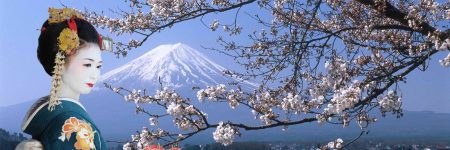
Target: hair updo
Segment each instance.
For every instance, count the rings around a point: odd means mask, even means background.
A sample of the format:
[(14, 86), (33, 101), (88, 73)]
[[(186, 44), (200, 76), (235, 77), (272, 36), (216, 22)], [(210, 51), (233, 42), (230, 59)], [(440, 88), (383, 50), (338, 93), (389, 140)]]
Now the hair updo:
[[(38, 40), (37, 56), (40, 62), (48, 75), (52, 76), (55, 64), (55, 57), (59, 50), (58, 45), (58, 41), (57, 39), (63, 29), (68, 27), (68, 23), (67, 20), (59, 23), (53, 23), (49, 24), (48, 21), (45, 21), (41, 29), (41, 33)], [(83, 19), (75, 18), (75, 22), (77, 26), (77, 33), (80, 40), (80, 46), (87, 43), (93, 43), (99, 46), (99, 41), (98, 37), (99, 35), (95, 28), (88, 22)], [(67, 61), (67, 56), (66, 59)]]

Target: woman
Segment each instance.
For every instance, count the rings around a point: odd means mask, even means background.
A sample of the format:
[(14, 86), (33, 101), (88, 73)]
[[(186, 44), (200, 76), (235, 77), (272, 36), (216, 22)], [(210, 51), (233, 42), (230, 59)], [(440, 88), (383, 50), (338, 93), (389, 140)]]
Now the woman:
[[(40, 62), (48, 75), (52, 76), (52, 87), (49, 95), (38, 100), (30, 109), (24, 119), (22, 126), (22, 130), (26, 133), (31, 135), (34, 140), (39, 140), (44, 149), (79, 149), (83, 150), (96, 149), (107, 149), (106, 145), (100, 131), (89, 116), (79, 100), (80, 94), (86, 94), (90, 92), (100, 75), (100, 68), (102, 64), (101, 49), (105, 49), (104, 41), (92, 25), (83, 19), (75, 10), (67, 8), (61, 9), (57, 9), (49, 8), (50, 18), (42, 25), (37, 54)], [(29, 147), (30, 145), (39, 147), (39, 142), (35, 141), (20, 143), (17, 149)]]

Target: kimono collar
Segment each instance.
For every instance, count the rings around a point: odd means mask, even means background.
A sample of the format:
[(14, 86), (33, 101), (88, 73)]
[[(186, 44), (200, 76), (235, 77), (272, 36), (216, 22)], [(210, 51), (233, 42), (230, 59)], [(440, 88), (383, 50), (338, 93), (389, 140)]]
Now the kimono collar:
[(59, 98), (59, 100), (69, 101), (74, 103), (78, 105), (86, 111), (85, 107), (78, 101), (70, 98)]
[[(48, 111), (46, 106), (50, 103), (49, 102), (48, 99), (39, 99), (34, 105), (38, 104), (38, 106), (33, 106), (30, 108), (32, 109), (36, 107), (38, 108), (33, 111), (33, 112), (27, 114), (23, 120), (22, 125), (22, 131), (25, 131), (34, 118), (36, 118), (37, 113), (41, 113), (41, 115), (43, 111)], [(55, 112), (53, 113), (58, 113), (62, 111), (67, 111), (74, 108), (83, 108), (79, 110), (86, 112), (86, 110), (82, 104), (78, 101), (70, 98), (59, 98), (59, 101), (60, 99), (62, 103), (68, 103), (65, 105), (70, 105), (65, 107), (69, 107), (67, 108), (62, 109), (58, 107), (59, 108), (58, 111), (54, 110)], [(41, 104), (38, 102), (43, 100), (47, 101), (46, 102)], [(46, 112), (51, 115), (51, 111), (50, 113)], [(33, 110), (29, 110), (31, 111)]]

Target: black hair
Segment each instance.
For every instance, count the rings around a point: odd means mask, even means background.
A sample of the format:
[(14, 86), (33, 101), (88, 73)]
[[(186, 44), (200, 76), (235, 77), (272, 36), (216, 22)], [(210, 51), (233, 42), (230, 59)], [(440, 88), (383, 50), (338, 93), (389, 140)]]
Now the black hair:
[[(48, 75), (52, 76), (55, 64), (55, 59), (56, 55), (59, 50), (58, 45), (58, 41), (57, 39), (61, 32), (64, 28), (68, 28), (67, 20), (59, 23), (48, 23), (48, 21), (45, 21), (41, 29), (41, 33), (38, 40), (37, 56), (40, 62)], [(80, 45), (86, 43), (93, 43), (99, 45), (98, 33), (94, 27), (88, 22), (83, 19), (75, 18), (76, 23), (78, 32), (78, 36), (80, 40)], [(67, 56), (66, 59), (67, 61)]]

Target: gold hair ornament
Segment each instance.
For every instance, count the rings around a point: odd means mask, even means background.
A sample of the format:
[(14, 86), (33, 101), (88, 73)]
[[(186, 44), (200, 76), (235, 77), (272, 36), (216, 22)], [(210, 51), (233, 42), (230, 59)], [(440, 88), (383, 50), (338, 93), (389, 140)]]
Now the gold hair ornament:
[(113, 43), (114, 43), (112, 39), (108, 37), (104, 36), (100, 36), (99, 40), (99, 44), (101, 44), (100, 47), (101, 50), (112, 51), (113, 47)]
[(83, 16), (74, 9), (70, 8), (64, 8), (60, 9), (54, 8), (49, 8), (48, 12), (49, 12), (48, 24), (49, 23), (59, 23), (71, 18), (74, 17), (82, 19), (84, 19)]
[(55, 64), (52, 77), (52, 81), (51, 85), (52, 85), (50, 93), (49, 103), (48, 110), (53, 111), (55, 107), (61, 103), (58, 99), (57, 95), (57, 91), (59, 91), (60, 87), (60, 86), (62, 83), (62, 75), (64, 68), (65, 59), (65, 55), (61, 52), (58, 52), (56, 55), (55, 60)]
[(58, 51), (54, 60), (55, 64), (53, 72), (49, 102), (48, 110), (53, 111), (58, 104), (62, 103), (58, 99), (57, 93), (59, 90), (62, 83), (62, 76), (64, 68), (65, 60), (66, 56), (72, 53), (72, 50), (78, 48), (80, 44), (79, 39), (77, 32), (77, 26), (74, 20), (76, 18), (83, 19), (82, 15), (75, 10), (70, 8), (57, 9), (53, 8), (49, 8), (48, 12), (49, 12), (48, 24), (56, 23), (60, 23), (67, 20), (68, 27), (63, 29), (60, 33), (57, 39), (58, 43), (58, 47), (59, 51)]

